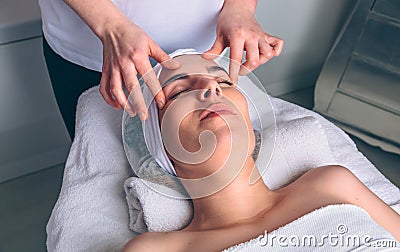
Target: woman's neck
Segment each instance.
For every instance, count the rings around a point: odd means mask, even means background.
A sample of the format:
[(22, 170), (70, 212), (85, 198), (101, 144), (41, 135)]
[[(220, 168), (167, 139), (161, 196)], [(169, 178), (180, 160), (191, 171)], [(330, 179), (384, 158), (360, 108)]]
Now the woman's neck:
[(244, 168), (235, 180), (223, 189), (209, 196), (193, 200), (194, 212), (194, 216), (192, 221), (186, 228), (186, 230), (207, 230), (220, 228), (244, 221), (250, 221), (251, 219), (273, 207), (276, 203), (277, 199), (276, 194), (267, 187), (261, 178), (255, 183), (251, 185), (249, 183), (249, 178), (255, 164), (253, 160), (250, 157), (246, 162)]

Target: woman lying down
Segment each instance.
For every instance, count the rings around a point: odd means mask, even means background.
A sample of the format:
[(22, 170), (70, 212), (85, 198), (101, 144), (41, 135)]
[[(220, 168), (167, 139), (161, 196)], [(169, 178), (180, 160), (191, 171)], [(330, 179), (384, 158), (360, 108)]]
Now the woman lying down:
[[(400, 241), (400, 216), (367, 188), (345, 167), (333, 165), (312, 169), (290, 184), (277, 190), (270, 190), (261, 179), (249, 184), (249, 178), (258, 172), (252, 155), (255, 144), (253, 129), (249, 118), (248, 105), (244, 96), (229, 79), (228, 74), (213, 61), (205, 60), (199, 55), (185, 55), (174, 58), (181, 63), (180, 69), (172, 70), (162, 69), (159, 78), (167, 99), (163, 109), (155, 113), (149, 108), (149, 119), (145, 122), (162, 133), (165, 149), (155, 154), (155, 158), (162, 168), (180, 178), (181, 182), (192, 199), (194, 213), (191, 222), (182, 230), (171, 232), (147, 232), (136, 237), (124, 246), (124, 251), (219, 251), (260, 236), (266, 231), (271, 232), (317, 209), (334, 204), (352, 204), (365, 210), (373, 221), (377, 223), (393, 236), (393, 240)], [(151, 140), (146, 139), (146, 144), (150, 144)]]

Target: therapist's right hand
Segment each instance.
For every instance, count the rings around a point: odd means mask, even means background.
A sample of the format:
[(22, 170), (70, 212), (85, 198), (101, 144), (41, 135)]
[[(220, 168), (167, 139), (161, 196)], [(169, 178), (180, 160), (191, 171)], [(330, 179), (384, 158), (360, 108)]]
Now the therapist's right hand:
[[(100, 83), (100, 93), (108, 104), (117, 109), (125, 108), (131, 116), (138, 115), (141, 120), (146, 120), (148, 116), (147, 108), (143, 97), (137, 75), (139, 73), (152, 93), (159, 108), (163, 107), (165, 103), (165, 96), (157, 77), (150, 63), (149, 57), (153, 58), (160, 63), (164, 62), (163, 67), (174, 69), (178, 68), (180, 64), (175, 61), (169, 61), (170, 57), (160, 48), (158, 44), (154, 41), (138, 26), (126, 19), (125, 21), (111, 24), (105, 29), (103, 34), (100, 38), (103, 45), (103, 58), (102, 75)], [(123, 88), (124, 84), (131, 98), (129, 102)]]

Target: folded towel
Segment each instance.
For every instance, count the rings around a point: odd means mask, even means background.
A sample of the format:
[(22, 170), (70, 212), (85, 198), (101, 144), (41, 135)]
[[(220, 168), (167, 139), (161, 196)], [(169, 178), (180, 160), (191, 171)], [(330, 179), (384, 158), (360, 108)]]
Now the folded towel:
[[(129, 226), (132, 231), (139, 233), (143, 233), (148, 231), (163, 232), (177, 230), (181, 229), (189, 223), (192, 218), (193, 212), (191, 201), (182, 199), (182, 195), (178, 192), (160, 184), (156, 184), (136, 177), (131, 177), (125, 181), (124, 187), (126, 192), (130, 219)], [(159, 192), (164, 192), (168, 195), (176, 197), (174, 198), (160, 194)]]
[(321, 208), (309, 213), (290, 223), (278, 229), (271, 232), (267, 232), (260, 236), (247, 242), (228, 248), (223, 252), (256, 251), (264, 251), (268, 250), (279, 251), (347, 251), (361, 250), (370, 251), (382, 251), (383, 247), (381, 242), (385, 242), (388, 251), (396, 251), (400, 250), (400, 245), (392, 235), (371, 219), (367, 212), (360, 208), (353, 205), (341, 204), (343, 205), (332, 205)]
[[(270, 166), (263, 175), (264, 182), (272, 189), (276, 189), (291, 182), (303, 174), (308, 170), (317, 167), (334, 163), (323, 129), (315, 117), (309, 116), (288, 121), (278, 123), (276, 129), (276, 140), (274, 154), (272, 158)], [(187, 200), (180, 200), (165, 196), (158, 192), (171, 189), (163, 187), (158, 190), (154, 190), (155, 186), (159, 186), (151, 182), (134, 177), (129, 179), (125, 183), (125, 188), (130, 215), (130, 227), (133, 231), (141, 233), (147, 231), (145, 227), (147, 225), (149, 231), (158, 231), (156, 232), (179, 230), (188, 224), (193, 214), (190, 202)], [(273, 143), (275, 135), (265, 132), (263, 141), (267, 143)], [(169, 182), (169, 177), (165, 177), (165, 181), (157, 181), (161, 184)], [(159, 208), (160, 204), (164, 207)]]

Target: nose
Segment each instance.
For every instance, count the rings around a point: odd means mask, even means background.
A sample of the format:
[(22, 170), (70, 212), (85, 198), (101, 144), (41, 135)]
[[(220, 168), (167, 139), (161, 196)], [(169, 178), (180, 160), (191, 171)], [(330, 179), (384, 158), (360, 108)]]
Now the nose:
[(209, 99), (213, 99), (220, 98), (222, 95), (222, 90), (216, 80), (207, 78), (201, 78), (196, 84), (196, 89), (199, 90), (199, 98), (201, 101), (205, 101)]

